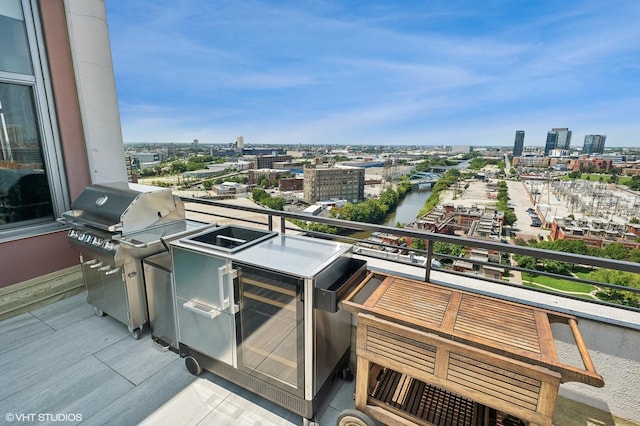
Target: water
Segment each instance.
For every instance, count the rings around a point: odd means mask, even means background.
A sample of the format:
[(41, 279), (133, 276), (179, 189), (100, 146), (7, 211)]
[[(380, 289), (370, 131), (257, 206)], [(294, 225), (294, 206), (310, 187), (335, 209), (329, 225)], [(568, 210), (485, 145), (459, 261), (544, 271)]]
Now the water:
[[(431, 190), (429, 189), (417, 190), (419, 189), (413, 189), (412, 191), (406, 194), (405, 198), (401, 200), (395, 211), (387, 216), (383, 224), (387, 226), (394, 226), (399, 222), (405, 225), (411, 223), (416, 220), (418, 214), (431, 194)], [(464, 169), (469, 165), (470, 160), (465, 160), (456, 165), (445, 168), (449, 169), (451, 168)]]
[[(418, 214), (431, 194), (431, 189), (424, 189), (422, 190), (414, 189), (407, 193), (404, 199), (400, 201), (395, 211), (388, 215), (382, 225), (394, 227), (399, 222), (406, 225), (416, 220)], [(371, 234), (369, 231), (357, 231), (349, 234), (353, 238), (367, 239)], [(469, 164), (470, 160), (465, 160), (456, 165), (447, 168), (465, 169)]]
[[(431, 189), (420, 190), (414, 189), (406, 194), (403, 200), (401, 200), (395, 211), (387, 215), (382, 225), (394, 227), (399, 222), (405, 225), (417, 220), (417, 214), (424, 205), (431, 193)], [(350, 237), (360, 239), (365, 239), (371, 236), (371, 231), (354, 231), (348, 234)]]
[(382, 225), (394, 226), (399, 222), (405, 225), (411, 223), (416, 220), (418, 212), (420, 211), (431, 194), (431, 190), (429, 189), (422, 190), (414, 189), (406, 194), (403, 200), (401, 200), (395, 211), (388, 215)]

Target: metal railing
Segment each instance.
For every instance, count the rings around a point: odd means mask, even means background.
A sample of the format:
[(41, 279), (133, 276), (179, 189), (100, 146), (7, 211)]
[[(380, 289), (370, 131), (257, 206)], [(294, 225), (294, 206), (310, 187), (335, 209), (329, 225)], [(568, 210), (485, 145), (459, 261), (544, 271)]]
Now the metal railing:
[[(183, 197), (186, 212), (244, 222), (267, 227), (273, 231), (274, 220), (279, 220), (281, 232), (291, 231), (302, 232), (311, 236), (348, 242), (356, 245), (373, 244), (360, 238), (349, 237), (348, 232), (364, 231), (374, 233), (390, 234), (399, 237), (420, 239), (426, 241), (426, 249), (422, 250), (377, 242), (381, 255), (386, 250), (403, 250), (411, 253), (407, 255), (385, 256), (372, 255), (375, 251), (360, 250), (356, 247), (356, 252), (364, 256), (373, 257), (424, 268), (424, 281), (430, 281), (433, 259), (444, 261), (463, 260), (480, 268), (484, 266), (504, 268), (509, 274), (513, 271), (586, 284), (605, 289), (610, 289), (633, 294), (640, 294), (639, 288), (583, 279), (576, 276), (556, 274), (542, 270), (536, 270), (519, 267), (509, 262), (505, 264), (453, 256), (434, 251), (434, 243), (439, 242), (462, 246), (466, 248), (481, 248), (499, 254), (504, 253), (529, 256), (539, 259), (546, 259), (593, 268), (603, 268), (640, 274), (640, 263), (553, 251), (486, 240), (439, 234), (417, 229), (391, 227), (382, 225), (371, 224), (256, 207), (241, 206), (207, 199)], [(597, 299), (582, 297), (558, 290), (523, 285), (475, 274), (446, 269), (447, 273), (470, 277), (507, 286), (515, 286), (537, 292), (561, 295), (565, 297), (602, 305), (638, 312), (640, 308), (613, 303)], [(287, 220), (300, 220), (305, 222), (324, 224), (341, 230), (340, 234), (330, 234), (322, 232), (306, 230), (287, 224)], [(266, 221), (239, 218), (231, 213), (237, 210), (264, 216)], [(200, 210), (189, 205), (206, 206)], [(416, 262), (416, 258), (425, 260)]]

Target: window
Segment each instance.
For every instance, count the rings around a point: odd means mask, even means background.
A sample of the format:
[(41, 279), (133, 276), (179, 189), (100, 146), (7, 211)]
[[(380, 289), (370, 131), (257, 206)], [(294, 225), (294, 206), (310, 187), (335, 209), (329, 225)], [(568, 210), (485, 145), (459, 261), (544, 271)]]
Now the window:
[(0, 82), (0, 223), (6, 224), (53, 216), (50, 192), (44, 168), (40, 133), (38, 128), (34, 109), (32, 87)]
[(37, 4), (28, 0), (1, 0), (0, 5), (0, 237), (6, 236), (9, 229), (13, 235), (17, 229), (53, 220), (64, 202), (63, 178), (59, 172), (51, 172), (62, 169), (62, 162), (57, 155), (54, 121), (46, 100), (48, 96), (41, 65), (38, 61), (39, 56), (44, 54), (36, 41), (40, 35), (34, 23), (37, 19), (37, 10), (31, 9)]

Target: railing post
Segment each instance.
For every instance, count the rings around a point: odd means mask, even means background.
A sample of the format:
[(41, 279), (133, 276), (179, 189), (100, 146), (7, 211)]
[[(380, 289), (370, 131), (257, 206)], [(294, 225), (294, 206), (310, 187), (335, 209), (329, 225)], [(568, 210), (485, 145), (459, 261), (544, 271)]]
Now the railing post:
[(286, 225), (285, 222), (285, 218), (286, 217), (282, 216), (280, 218), (280, 228), (281, 234), (285, 235), (285, 229)]
[(431, 265), (433, 253), (433, 240), (428, 239), (427, 244), (427, 252), (425, 268), (425, 282), (429, 282), (430, 280)]
[(273, 230), (273, 217), (270, 213), (268, 216), (268, 230), (271, 231)]

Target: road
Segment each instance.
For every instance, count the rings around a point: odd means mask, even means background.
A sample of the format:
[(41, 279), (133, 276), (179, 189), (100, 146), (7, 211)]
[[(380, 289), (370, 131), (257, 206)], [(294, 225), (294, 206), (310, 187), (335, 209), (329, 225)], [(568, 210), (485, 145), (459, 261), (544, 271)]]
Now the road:
[(508, 192), (510, 202), (514, 207), (514, 211), (517, 217), (517, 221), (513, 226), (515, 232), (517, 236), (526, 240), (528, 239), (535, 238), (540, 235), (544, 236), (545, 238), (549, 235), (550, 231), (542, 228), (531, 226), (531, 218), (527, 211), (528, 208), (535, 208), (529, 196), (529, 192), (523, 183), (520, 181), (507, 180)]

